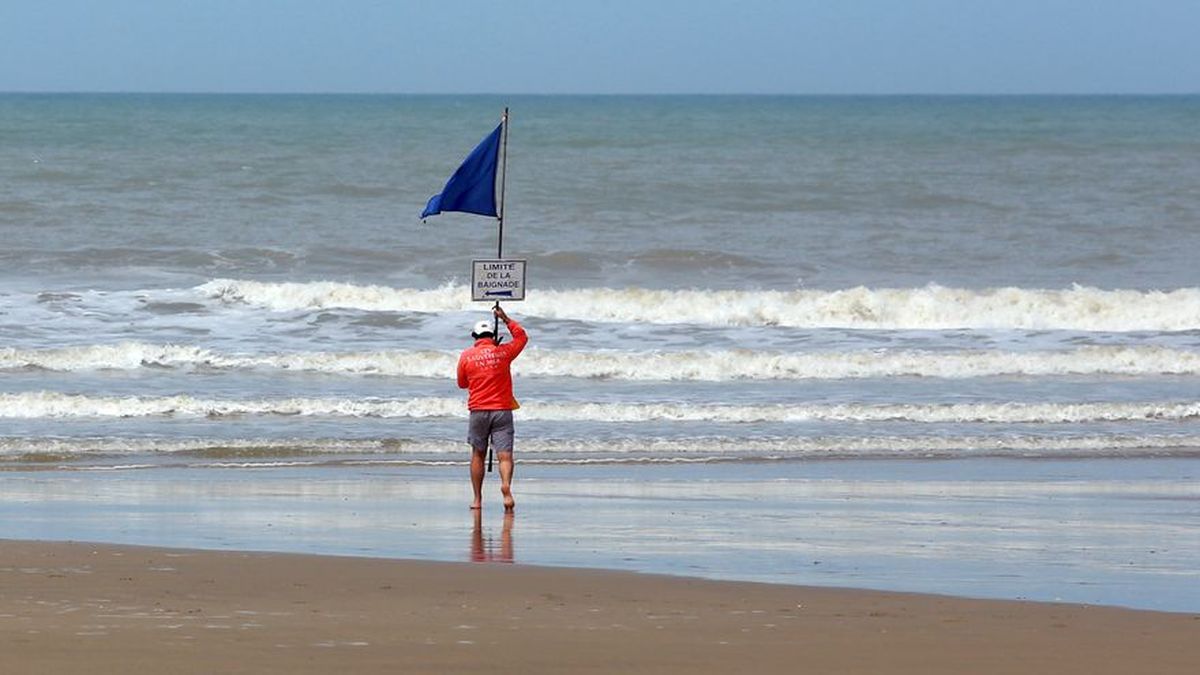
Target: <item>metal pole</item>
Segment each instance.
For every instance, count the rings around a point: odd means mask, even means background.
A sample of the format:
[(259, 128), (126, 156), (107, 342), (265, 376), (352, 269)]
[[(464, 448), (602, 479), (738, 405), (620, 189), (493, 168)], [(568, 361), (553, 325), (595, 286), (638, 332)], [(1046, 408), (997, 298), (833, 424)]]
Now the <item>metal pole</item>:
[[(508, 118), (509, 110), (506, 105), (502, 116), (501, 157), (500, 200), (498, 216), (497, 260), (503, 260), (503, 232), (505, 201), (505, 189), (507, 173), (507, 150)], [(494, 315), (493, 338), (496, 345), (500, 345), (501, 339), (498, 329), (499, 317)], [(492, 472), (493, 466), (493, 447), (489, 446), (487, 462), (487, 472)], [(494, 309), (498, 309), (500, 305), (499, 300), (494, 304)]]
[[(497, 260), (503, 260), (503, 232), (505, 201), (505, 192), (507, 168), (507, 150), (508, 120), (509, 110), (506, 106), (502, 115), (502, 131), (500, 152), (501, 156), (500, 199), (498, 214)], [(494, 316), (493, 337), (495, 344), (499, 345), (501, 340), (498, 328), (499, 318)], [(495, 308), (499, 308), (499, 300), (495, 304)]]
[(503, 259), (503, 229), (505, 205), (505, 192), (507, 172), (507, 145), (509, 108), (505, 107), (502, 118), (502, 123), (503, 127), (501, 139), (501, 171), (500, 200), (498, 222), (498, 234), (497, 259)]

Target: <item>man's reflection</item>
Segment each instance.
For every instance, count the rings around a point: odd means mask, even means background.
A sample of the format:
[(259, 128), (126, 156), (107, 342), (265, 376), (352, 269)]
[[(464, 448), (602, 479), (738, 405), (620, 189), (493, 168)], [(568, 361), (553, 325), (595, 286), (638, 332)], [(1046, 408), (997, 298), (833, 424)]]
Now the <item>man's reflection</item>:
[(481, 510), (472, 510), (474, 521), (471, 546), (471, 561), (476, 562), (493, 562), (514, 563), (514, 556), (512, 534), (514, 515), (512, 511), (505, 511), (503, 518), (503, 522), (498, 550), (495, 542), (489, 531), (489, 536), (485, 537), (483, 531)]

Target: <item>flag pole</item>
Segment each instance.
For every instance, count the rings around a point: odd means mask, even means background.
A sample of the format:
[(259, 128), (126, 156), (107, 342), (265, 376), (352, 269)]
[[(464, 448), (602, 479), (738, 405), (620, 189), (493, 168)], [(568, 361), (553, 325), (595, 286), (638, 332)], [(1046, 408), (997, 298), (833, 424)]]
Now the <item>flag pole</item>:
[[(503, 260), (503, 235), (504, 231), (505, 191), (507, 172), (507, 144), (509, 108), (505, 106), (502, 116), (502, 130), (500, 142), (500, 188), (498, 216), (497, 260)], [(494, 317), (493, 339), (497, 345), (501, 342), (498, 330), (498, 317)], [(498, 299), (493, 308), (500, 308)]]
[[(508, 121), (509, 109), (505, 106), (502, 116), (502, 121), (501, 145), (500, 149), (501, 159), (500, 195), (498, 213), (497, 260), (503, 260), (503, 232), (505, 201), (505, 189), (507, 174), (507, 149)], [(494, 315), (493, 338), (496, 345), (500, 345), (501, 339), (498, 329), (499, 317)], [(493, 446), (488, 446), (487, 471), (491, 473), (493, 466)], [(493, 309), (498, 309), (501, 305), (497, 299)]]
[(498, 234), (497, 259), (503, 259), (503, 229), (505, 205), (505, 191), (507, 172), (507, 148), (508, 122), (509, 110), (506, 105), (502, 117), (503, 130), (501, 136), (501, 145), (500, 149), (501, 157), (501, 168), (500, 201), (498, 212)]

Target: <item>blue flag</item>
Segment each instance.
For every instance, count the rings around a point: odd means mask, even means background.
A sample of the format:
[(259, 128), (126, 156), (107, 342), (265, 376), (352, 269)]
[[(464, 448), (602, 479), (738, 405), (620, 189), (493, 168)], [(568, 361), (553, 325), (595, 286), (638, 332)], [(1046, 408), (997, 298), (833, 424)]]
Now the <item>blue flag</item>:
[(431, 197), (421, 215), (421, 219), (444, 212), (455, 211), (498, 217), (495, 190), (497, 168), (502, 127), (502, 122), (467, 157), (447, 182), (442, 192)]

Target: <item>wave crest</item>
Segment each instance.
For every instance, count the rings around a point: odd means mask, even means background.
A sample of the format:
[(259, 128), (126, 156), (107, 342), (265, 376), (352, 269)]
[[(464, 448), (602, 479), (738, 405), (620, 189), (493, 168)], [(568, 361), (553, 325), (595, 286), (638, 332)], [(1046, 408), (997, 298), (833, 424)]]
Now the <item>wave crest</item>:
[[(522, 463), (569, 464), (610, 463), (658, 463), (847, 458), (955, 458), (989, 456), (1014, 457), (1121, 457), (1194, 456), (1200, 453), (1200, 436), (1167, 434), (1050, 436), (1005, 434), (950, 436), (805, 436), (663, 438), (659, 437), (569, 438), (530, 438), (521, 440)], [(182, 457), (187, 465), (212, 466), (215, 461), (226, 467), (235, 459), (245, 466), (277, 465), (284, 458), (289, 465), (306, 463), (443, 465), (449, 463), (465, 463), (462, 439), (426, 438), (339, 439), (335, 438), (248, 439), (98, 438), (0, 438), (0, 461), (41, 464), (71, 463), (106, 457)], [(161, 466), (160, 461), (145, 466)]]
[[(670, 324), (912, 330), (986, 329), (1105, 331), (1180, 331), (1200, 329), (1200, 287), (1169, 291), (1107, 290), (1081, 286), (1060, 290), (1009, 288), (973, 290), (930, 285), (922, 288), (876, 289), (859, 287), (842, 290), (746, 291), (674, 290), (590, 288), (567, 290), (531, 290), (521, 309), (522, 314), (551, 319)], [(198, 292), (212, 299), (262, 306), (275, 311), (313, 310), (333, 307), (374, 311), (449, 312), (477, 309), (466, 286), (450, 284), (436, 289), (401, 289), (330, 282), (278, 283), (217, 279), (197, 287)]]
[[(1056, 424), (1110, 421), (1166, 420), (1179, 421), (1200, 418), (1200, 402), (982, 403), (910, 404), (797, 404), (732, 405), (663, 403), (596, 403), (525, 401), (519, 413), (523, 419), (571, 422), (587, 421), (636, 423), (662, 421), (736, 423), (869, 422)], [(160, 397), (116, 397), (40, 392), (0, 395), (0, 418), (147, 417), (177, 416), (216, 417), (247, 415), (402, 418), (465, 418), (467, 414), (463, 400), (454, 398), (424, 397), (391, 400), (381, 399), (306, 398), (233, 400), (196, 398), (184, 395)]]
[[(898, 377), (929, 377), (950, 379), (1002, 376), (1121, 375), (1125, 376), (1200, 375), (1200, 352), (1153, 346), (1091, 346), (1061, 351), (1028, 352), (975, 350), (969, 351), (870, 350), (807, 353), (740, 350), (687, 351), (581, 351), (529, 349), (514, 367), (521, 376), (585, 378), (639, 381), (701, 381), (841, 379)], [(225, 353), (196, 346), (127, 342), (109, 345), (94, 345), (38, 350), (0, 349), (0, 371), (30, 368), (67, 372), (94, 370), (130, 370), (144, 368), (302, 371), (341, 375), (377, 375), (442, 379), (453, 374), (458, 352), (429, 350), (386, 350), (355, 352), (303, 352), (272, 354)]]

